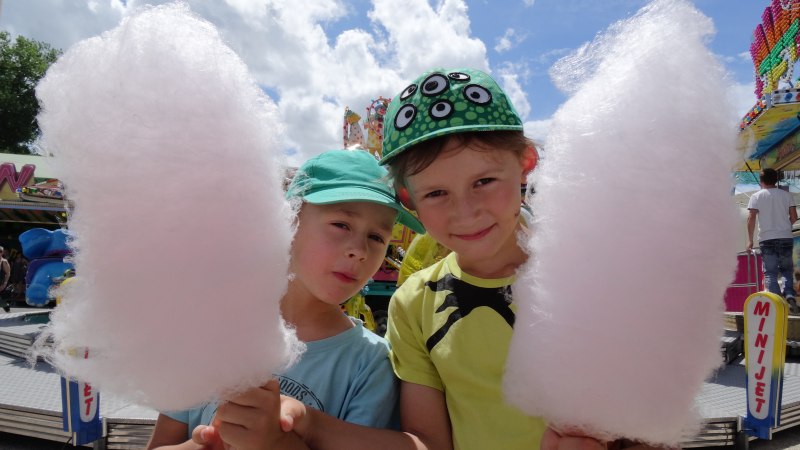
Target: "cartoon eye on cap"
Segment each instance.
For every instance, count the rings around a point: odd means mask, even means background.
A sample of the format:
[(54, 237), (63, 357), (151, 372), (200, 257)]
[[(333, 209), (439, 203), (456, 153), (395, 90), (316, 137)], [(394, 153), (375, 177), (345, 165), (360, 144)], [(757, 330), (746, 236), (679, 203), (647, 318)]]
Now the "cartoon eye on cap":
[(448, 117), (452, 114), (454, 110), (454, 106), (450, 101), (446, 100), (439, 100), (431, 105), (429, 109), (429, 113), (432, 118), (437, 119), (444, 119)]
[(406, 128), (411, 124), (415, 117), (417, 111), (416, 107), (412, 104), (406, 104), (401, 107), (398, 111), (395, 117), (394, 122), (395, 128), (400, 131)]
[(427, 77), (421, 84), (421, 91), (423, 95), (428, 96), (432, 96), (437, 95), (445, 91), (449, 86), (448, 80), (443, 74), (436, 73)]
[(401, 93), (399, 97), (402, 102), (414, 94), (417, 90), (417, 85), (413, 84), (407, 86)]
[(475, 84), (470, 84), (465, 87), (463, 91), (464, 97), (469, 101), (476, 104), (481, 105), (486, 105), (492, 101), (492, 95), (490, 91), (483, 87), (479, 85)]
[(464, 73), (460, 72), (452, 72), (448, 74), (448, 77), (452, 80), (461, 82), (465, 82), (471, 80), (470, 76)]

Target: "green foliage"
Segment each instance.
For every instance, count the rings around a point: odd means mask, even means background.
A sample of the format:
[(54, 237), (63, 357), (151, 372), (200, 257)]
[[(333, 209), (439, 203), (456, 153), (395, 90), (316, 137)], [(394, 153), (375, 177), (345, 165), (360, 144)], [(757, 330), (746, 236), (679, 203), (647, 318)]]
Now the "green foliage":
[(0, 31), (0, 152), (28, 154), (26, 145), (34, 140), (40, 134), (36, 119), (39, 109), (39, 105), (35, 95), (36, 84), (44, 75), (47, 69), (61, 54), (60, 50), (52, 49), (49, 44), (32, 40), (19, 36), (12, 42), (8, 32)]

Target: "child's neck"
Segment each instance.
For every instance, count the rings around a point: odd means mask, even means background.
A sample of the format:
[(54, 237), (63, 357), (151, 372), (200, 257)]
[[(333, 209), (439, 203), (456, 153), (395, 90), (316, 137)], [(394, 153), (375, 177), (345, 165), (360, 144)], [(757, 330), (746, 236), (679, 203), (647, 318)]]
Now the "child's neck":
[(316, 341), (337, 335), (353, 327), (353, 322), (343, 313), (338, 305), (330, 305), (319, 300), (308, 294), (303, 295), (290, 287), (281, 304), (281, 314), (285, 321), (294, 326), (298, 339), (304, 342)]
[(515, 275), (517, 269), (527, 261), (528, 256), (523, 249), (519, 246), (517, 233), (515, 233), (497, 254), (491, 255), (484, 255), (480, 258), (475, 260), (471, 260), (460, 254), (456, 254), (456, 259), (461, 270), (475, 277), (486, 279), (496, 279), (509, 277)]
[(493, 261), (489, 260), (474, 262), (465, 260), (456, 253), (456, 260), (462, 271), (479, 278), (488, 279), (496, 279), (509, 277), (514, 275), (519, 267), (526, 262), (527, 258), (526, 254), (520, 250), (520, 255), (512, 261)]

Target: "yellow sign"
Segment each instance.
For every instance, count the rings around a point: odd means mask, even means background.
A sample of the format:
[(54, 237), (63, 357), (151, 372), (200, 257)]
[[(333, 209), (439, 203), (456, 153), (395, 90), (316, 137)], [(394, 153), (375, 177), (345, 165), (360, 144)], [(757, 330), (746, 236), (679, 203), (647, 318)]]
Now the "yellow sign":
[(748, 297), (743, 307), (747, 397), (747, 415), (745, 419), (746, 429), (761, 438), (768, 438), (772, 429), (780, 424), (780, 403), (786, 352), (786, 334), (788, 326), (788, 304), (781, 296), (768, 292), (757, 292)]
[(19, 200), (18, 190), (33, 183), (36, 166), (31, 164), (25, 164), (18, 172), (14, 163), (2, 163), (0, 166), (0, 200)]

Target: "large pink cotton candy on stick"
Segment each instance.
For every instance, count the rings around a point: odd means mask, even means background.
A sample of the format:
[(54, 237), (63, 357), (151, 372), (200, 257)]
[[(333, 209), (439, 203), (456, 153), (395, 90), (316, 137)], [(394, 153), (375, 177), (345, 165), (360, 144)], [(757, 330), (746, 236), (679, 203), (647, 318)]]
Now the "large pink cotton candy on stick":
[(699, 425), (693, 402), (703, 382), (720, 363), (719, 349), (722, 326), (722, 297), (731, 278), (737, 250), (737, 212), (731, 197), (730, 171), (735, 159), (735, 112), (726, 101), (725, 73), (705, 44), (714, 30), (711, 22), (684, 0), (656, 0), (627, 21), (614, 25), (610, 31), (556, 66), (558, 81), (571, 84), (577, 90), (556, 114), (545, 148), (546, 156), (536, 180), (532, 205), (536, 219), (529, 245), (533, 255), (514, 288), (517, 315), (504, 383), (508, 400), (531, 415), (541, 415), (557, 427), (570, 427), (600, 438), (625, 437), (658, 444), (677, 444)]
[[(77, 44), (52, 66), (36, 91), (44, 109), (38, 118), (43, 132), (43, 147), (76, 206), (69, 220), (77, 279), (67, 288), (61, 305), (54, 312), (49, 330), (56, 343), (50, 358), (61, 370), (96, 387), (162, 410), (184, 408), (262, 383), (299, 354), (294, 333), (286, 329), (279, 315), (279, 301), (286, 289), (291, 227), (288, 206), (283, 199), (278, 142), (282, 127), (274, 104), (258, 89), (241, 60), (223, 42), (212, 25), (193, 16), (184, 4), (142, 9), (109, 32)], [(89, 359), (71, 358), (70, 349), (89, 348)]]

